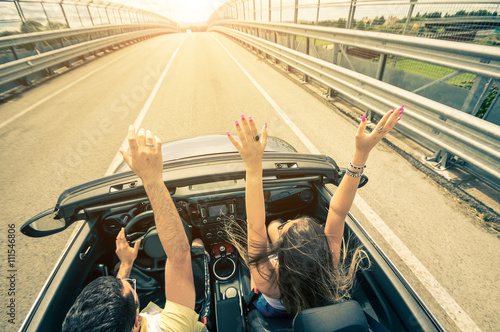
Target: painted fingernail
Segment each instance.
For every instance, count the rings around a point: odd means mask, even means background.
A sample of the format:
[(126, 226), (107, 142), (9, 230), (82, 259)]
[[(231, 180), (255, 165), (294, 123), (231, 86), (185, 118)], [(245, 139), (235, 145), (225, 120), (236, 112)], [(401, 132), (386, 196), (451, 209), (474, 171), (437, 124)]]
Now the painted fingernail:
[(401, 115), (404, 111), (403, 107), (400, 111), (400, 113)]
[(401, 115), (398, 119), (398, 122), (402, 117)]
[(366, 116), (364, 113), (362, 117), (362, 122), (365, 122), (366, 118)]
[(228, 132), (225, 133), (227, 134), (225, 135), (230, 136), (230, 133)]
[(395, 110), (397, 108), (392, 108), (394, 109), (391, 111), (391, 115)]
[(401, 109), (404, 109), (405, 105), (403, 104), (401, 107)]
[(267, 128), (267, 123), (265, 123), (265, 128)]
[(239, 125), (238, 121), (235, 121), (235, 125), (238, 126), (239, 126)]
[(245, 120), (245, 117), (243, 113), (241, 116), (242, 121), (243, 120)]
[(252, 117), (250, 117), (248, 118), (249, 122), (252, 122)]

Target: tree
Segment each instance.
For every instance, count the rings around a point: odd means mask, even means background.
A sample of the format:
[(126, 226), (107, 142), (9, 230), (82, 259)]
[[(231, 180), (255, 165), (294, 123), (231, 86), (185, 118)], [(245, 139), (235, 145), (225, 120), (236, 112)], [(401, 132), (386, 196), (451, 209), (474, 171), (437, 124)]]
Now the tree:
[(383, 25), (384, 24), (386, 20), (385, 20), (384, 16), (381, 16), (379, 19), (378, 15), (373, 21), (372, 25), (377, 26)]
[(26, 21), (21, 23), (20, 29), (21, 33), (30, 33), (34, 32), (43, 31), (44, 29), (43, 25), (39, 22), (34, 20), (28, 20)]
[(335, 23), (337, 24), (335, 24), (337, 28), (346, 28), (347, 23), (346, 19), (342, 18), (338, 18), (340, 19)]
[(357, 22), (355, 29), (360, 30), (365, 30), (366, 26), (366, 24), (361, 20)]
[(68, 25), (65, 23), (54, 21), (50, 21), (47, 25), (47, 30), (51, 30), (66, 29), (68, 28)]

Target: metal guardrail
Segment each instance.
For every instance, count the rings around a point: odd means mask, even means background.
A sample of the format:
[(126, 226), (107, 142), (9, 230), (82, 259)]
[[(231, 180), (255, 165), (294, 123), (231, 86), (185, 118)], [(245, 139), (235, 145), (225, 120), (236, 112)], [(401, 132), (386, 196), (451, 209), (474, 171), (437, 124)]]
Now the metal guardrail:
[(119, 45), (129, 41), (135, 40), (158, 34), (173, 32), (171, 27), (166, 29), (152, 29), (144, 30), (111, 36), (81, 43), (59, 49), (9, 62), (0, 66), (0, 85), (8, 83), (28, 76), (31, 74), (42, 71), (70, 60), (108, 48), (115, 45)]
[[(336, 91), (344, 97), (369, 110), (381, 115), (389, 109), (405, 103), (405, 121), (398, 124), (399, 130), (438, 154), (459, 156), (465, 163), (465, 167), (497, 186), (500, 182), (500, 127), (450, 107), (368, 76), (347, 69), (255, 36), (222, 25), (227, 24), (219, 21), (211, 30), (223, 33), (253, 47), (298, 70), (309, 77)], [(243, 22), (237, 24), (240, 29), (245, 26), (250, 29), (255, 27), (255, 23)], [(311, 26), (302, 26), (301, 35), (311, 37), (307, 32), (311, 31)], [(489, 74), (498, 75), (498, 64), (493, 63)], [(391, 50), (402, 52), (403, 45), (391, 45)], [(385, 43), (379, 38), (380, 45), (387, 48), (391, 43)], [(375, 37), (367, 36), (367, 43), (373, 42)], [(480, 64), (474, 69), (484, 71), (484, 66)], [(491, 58), (490, 54), (481, 54), (481, 58)], [(280, 32), (286, 31), (286, 27), (280, 24)], [(357, 37), (361, 38), (367, 32), (359, 32)], [(470, 61), (463, 61), (471, 66), (476, 66)], [(299, 29), (299, 27), (292, 25), (288, 29)], [(493, 55), (492, 61), (497, 61), (497, 55)], [(272, 31), (270, 25), (265, 25), (267, 29)], [(432, 42), (427, 39), (421, 42)], [(467, 55), (473, 57), (471, 51)], [(237, 25), (233, 22), (228, 24)]]
[(159, 28), (169, 29), (173, 32), (177, 32), (176, 28), (167, 25), (155, 23), (157, 24), (126, 24), (110, 25), (91, 27), (59, 30), (55, 31), (46, 31), (31, 33), (5, 36), (0, 38), (0, 48), (14, 47), (34, 43), (63, 38), (67, 38), (88, 33), (96, 33), (132, 30), (141, 30)]
[(280, 33), (327, 41), (367, 49), (378, 53), (404, 57), (473, 73), (483, 76), (500, 79), (500, 48), (481, 45), (473, 45), (448, 41), (391, 34), (315, 26), (306, 26), (298, 24), (272, 23), (225, 21), (217, 24), (218, 26), (249, 28), (272, 31), (274, 33)]

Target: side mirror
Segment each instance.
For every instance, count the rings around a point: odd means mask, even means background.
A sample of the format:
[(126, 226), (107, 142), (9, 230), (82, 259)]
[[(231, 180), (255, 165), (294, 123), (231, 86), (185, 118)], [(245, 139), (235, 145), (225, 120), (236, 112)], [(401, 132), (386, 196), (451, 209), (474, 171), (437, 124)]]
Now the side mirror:
[[(360, 179), (360, 181), (358, 187), (359, 188), (363, 187), (368, 181), (368, 177), (366, 175), (362, 175)], [(339, 176), (339, 178), (340, 176), (339, 185), (342, 180), (346, 172), (346, 169), (340, 169)]]
[(65, 220), (56, 218), (55, 210), (52, 208), (40, 213), (29, 220), (21, 227), (21, 232), (25, 235), (31, 237), (44, 237), (50, 235), (55, 234), (62, 231), (67, 228)]

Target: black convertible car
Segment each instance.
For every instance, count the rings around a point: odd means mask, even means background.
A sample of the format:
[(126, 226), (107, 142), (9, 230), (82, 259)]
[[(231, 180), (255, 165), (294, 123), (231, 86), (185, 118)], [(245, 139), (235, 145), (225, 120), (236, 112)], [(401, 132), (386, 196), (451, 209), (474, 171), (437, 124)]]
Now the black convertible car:
[[(224, 134), (192, 138), (163, 145), (164, 166), (163, 178), (189, 233), (194, 237), (201, 237), (211, 257), (212, 314), (209, 324), (214, 331), (444, 331), (442, 327), (404, 278), (351, 213), (346, 220), (345, 238), (350, 238), (351, 244), (362, 245), (370, 256), (371, 268), (359, 270), (352, 294), (352, 301), (303, 311), (293, 319), (265, 319), (248, 305), (252, 294), (248, 270), (228, 243), (225, 232), (226, 223), (246, 220), (245, 201), (245, 165), (237, 152)], [(20, 331), (58, 331), (68, 310), (84, 287), (91, 281), (99, 276), (111, 274), (115, 258), (115, 239), (120, 229), (124, 226), (130, 242), (143, 239), (136, 267), (151, 275), (163, 273), (166, 258), (155, 230), (152, 211), (140, 179), (123, 162), (114, 174), (67, 190), (60, 195), (55, 207), (29, 220), (22, 228), (23, 234), (33, 237), (45, 236), (59, 232), (77, 222), (73, 236), (22, 325)], [(287, 219), (306, 214), (325, 221), (332, 192), (342, 179), (343, 172), (331, 157), (321, 155), (299, 154), (287, 143), (277, 138), (270, 137), (263, 157), (264, 187), (268, 223), (275, 218)], [(360, 187), (368, 181), (364, 177)]]

